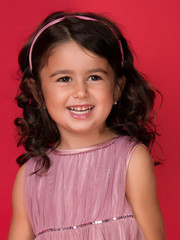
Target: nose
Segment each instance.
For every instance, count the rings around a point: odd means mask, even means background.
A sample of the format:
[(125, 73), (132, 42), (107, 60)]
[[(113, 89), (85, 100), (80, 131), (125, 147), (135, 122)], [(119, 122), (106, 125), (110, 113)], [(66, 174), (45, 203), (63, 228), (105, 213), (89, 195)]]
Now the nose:
[(82, 80), (80, 81), (76, 81), (76, 83), (74, 85), (73, 97), (76, 98), (84, 98), (88, 97), (89, 94), (87, 81), (82, 81)]

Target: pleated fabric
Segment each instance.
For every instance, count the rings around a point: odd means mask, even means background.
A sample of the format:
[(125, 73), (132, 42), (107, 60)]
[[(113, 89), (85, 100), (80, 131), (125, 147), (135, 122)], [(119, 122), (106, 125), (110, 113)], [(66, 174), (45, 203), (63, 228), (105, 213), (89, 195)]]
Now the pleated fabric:
[(48, 151), (48, 155), (51, 161), (51, 166), (47, 173), (42, 175), (38, 174), (32, 174), (36, 168), (37, 158), (31, 158), (26, 165), (24, 185), (25, 202), (29, 219), (37, 240), (144, 240), (143, 235), (133, 215), (132, 210), (125, 194), (126, 182), (126, 176), (128, 165), (134, 150), (139, 143), (135, 141), (130, 141), (130, 138), (126, 136), (120, 136), (99, 144), (86, 148), (71, 150), (56, 150)]

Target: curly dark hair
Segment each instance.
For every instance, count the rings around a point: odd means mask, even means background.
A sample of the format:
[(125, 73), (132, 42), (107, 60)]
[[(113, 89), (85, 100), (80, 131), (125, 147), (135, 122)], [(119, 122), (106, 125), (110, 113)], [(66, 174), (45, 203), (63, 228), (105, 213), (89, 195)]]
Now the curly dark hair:
[[(50, 165), (50, 160), (46, 154), (46, 150), (57, 146), (61, 142), (61, 137), (56, 124), (49, 114), (46, 108), (44, 108), (44, 100), (41, 86), (40, 71), (46, 63), (51, 50), (60, 43), (70, 40), (74, 41), (88, 50), (99, 55), (107, 59), (115, 74), (115, 84), (118, 84), (117, 79), (124, 77), (126, 81), (122, 94), (116, 105), (114, 105), (106, 121), (106, 126), (116, 133), (122, 135), (127, 135), (137, 139), (148, 147), (151, 148), (157, 134), (156, 127), (153, 120), (153, 116), (152, 112), (155, 98), (155, 89), (146, 81), (144, 76), (137, 71), (134, 66), (133, 54), (126, 40), (119, 29), (116, 24), (104, 16), (91, 13), (78, 13), (56, 12), (46, 18), (30, 38), (26, 45), (21, 50), (19, 56), (19, 64), (21, 73), (20, 77), (21, 81), (16, 99), (18, 106), (23, 109), (23, 118), (15, 118), (15, 124), (19, 131), (20, 138), (18, 142), (18, 146), (23, 145), (26, 152), (17, 158), (17, 163), (22, 166), (30, 157), (37, 157), (39, 163), (41, 160), (41, 167), (47, 170)], [(35, 42), (32, 53), (32, 72), (29, 66), (29, 53), (32, 42), (39, 30), (48, 23), (63, 16), (67, 16), (64, 20), (49, 27), (44, 31), (40, 35)], [(85, 16), (99, 20), (97, 21), (88, 21), (74, 17), (74, 15)], [(121, 42), (124, 55), (124, 62), (122, 66), (122, 52), (120, 48), (118, 39)]]

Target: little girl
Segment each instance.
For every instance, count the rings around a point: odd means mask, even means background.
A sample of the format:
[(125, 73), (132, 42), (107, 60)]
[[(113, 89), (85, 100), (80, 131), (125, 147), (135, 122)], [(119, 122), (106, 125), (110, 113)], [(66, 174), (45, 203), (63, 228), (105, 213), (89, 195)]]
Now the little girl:
[(19, 63), (22, 74), (19, 91), (16, 99), (19, 107), (23, 109), (23, 117), (15, 119), (15, 123), (19, 130), (20, 138), (18, 145), (23, 145), (26, 152), (16, 160), (21, 167), (16, 178), (13, 193), (13, 216), (8, 239), (13, 240), (140, 240), (165, 240), (163, 221), (158, 201), (152, 159), (146, 147), (151, 147), (156, 135), (155, 127), (149, 114), (153, 108), (155, 92), (134, 67), (132, 54), (126, 41), (119, 29), (114, 23), (105, 17), (90, 13), (75, 13), (57, 12), (47, 17), (20, 52)]

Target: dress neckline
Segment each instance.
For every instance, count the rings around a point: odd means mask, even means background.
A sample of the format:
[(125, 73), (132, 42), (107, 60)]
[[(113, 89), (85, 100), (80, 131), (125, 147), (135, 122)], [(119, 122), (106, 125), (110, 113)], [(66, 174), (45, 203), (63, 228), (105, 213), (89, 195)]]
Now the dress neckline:
[(83, 153), (96, 150), (100, 149), (105, 148), (113, 144), (114, 144), (115, 140), (121, 137), (122, 136), (117, 136), (112, 138), (97, 144), (86, 147), (74, 149), (65, 150), (53, 149), (52, 152), (59, 155), (65, 155)]

